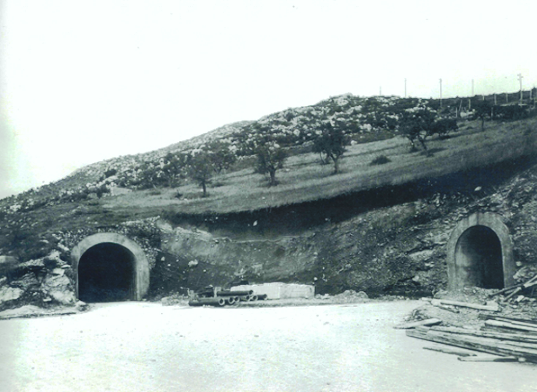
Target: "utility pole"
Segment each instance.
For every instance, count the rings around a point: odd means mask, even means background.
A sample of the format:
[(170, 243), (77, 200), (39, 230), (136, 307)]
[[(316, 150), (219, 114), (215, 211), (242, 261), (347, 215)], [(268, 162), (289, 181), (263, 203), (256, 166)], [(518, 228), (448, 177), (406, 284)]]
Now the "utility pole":
[(496, 107), (497, 103), (496, 92), (495, 94), (494, 92), (494, 104)]
[(404, 82), (404, 96), (406, 99), (407, 95), (407, 80), (405, 77)]
[(471, 110), (471, 101), (474, 95), (474, 79), (472, 79), (471, 84), (471, 95), (468, 100), (468, 110)]
[(520, 85), (520, 102), (522, 105), (523, 98), (522, 81), (523, 77), (521, 73), (518, 74), (518, 78)]
[(440, 87), (440, 107), (442, 107), (442, 79), (439, 79)]
[(382, 96), (382, 88), (380, 85), (379, 90), (379, 96)]

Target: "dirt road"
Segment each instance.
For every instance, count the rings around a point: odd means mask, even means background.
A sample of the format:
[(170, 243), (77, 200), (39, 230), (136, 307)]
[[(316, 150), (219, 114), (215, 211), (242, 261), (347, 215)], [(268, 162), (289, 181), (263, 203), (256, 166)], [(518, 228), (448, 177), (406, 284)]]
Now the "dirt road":
[(454, 356), (421, 349), (425, 345), (433, 344), (405, 337), (404, 331), (391, 328), (419, 304), (416, 300), (395, 302), (324, 306), (265, 308), (206, 308), (166, 307), (144, 302), (100, 305), (88, 313), (70, 316), (0, 321), (0, 391), (67, 391), (72, 392), (93, 391), (234, 391), (291, 391), (295, 392), (306, 391), (428, 391), (488, 391), (537, 391), (537, 365), (515, 363), (462, 363)]

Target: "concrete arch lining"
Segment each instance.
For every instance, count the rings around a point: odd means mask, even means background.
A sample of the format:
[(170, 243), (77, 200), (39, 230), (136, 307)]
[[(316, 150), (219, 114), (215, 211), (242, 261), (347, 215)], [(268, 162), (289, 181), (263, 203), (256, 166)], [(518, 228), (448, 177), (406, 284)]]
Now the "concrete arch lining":
[(492, 213), (484, 212), (486, 213), (475, 213), (459, 221), (453, 231), (447, 244), (447, 261), (448, 283), (448, 288), (451, 290), (461, 289), (461, 285), (459, 281), (457, 258), (457, 246), (461, 237), (467, 230), (477, 226), (483, 226), (492, 230), (497, 236), (501, 246), (504, 287), (515, 285), (513, 276), (516, 272), (516, 268), (513, 255), (513, 244), (509, 234), (509, 230), (499, 215)]
[(133, 299), (139, 301), (146, 295), (149, 288), (149, 264), (144, 252), (140, 246), (125, 236), (115, 233), (98, 233), (85, 238), (74, 247), (71, 253), (71, 264), (76, 276), (76, 296), (79, 296), (78, 266), (81, 258), (85, 252), (94, 246), (103, 243), (110, 243), (122, 246), (127, 249), (132, 253), (134, 262), (134, 278)]

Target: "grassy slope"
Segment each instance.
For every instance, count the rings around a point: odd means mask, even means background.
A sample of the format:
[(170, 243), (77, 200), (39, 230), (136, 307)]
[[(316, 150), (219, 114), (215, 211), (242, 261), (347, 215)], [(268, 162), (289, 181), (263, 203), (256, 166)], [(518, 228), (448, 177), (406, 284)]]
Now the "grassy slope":
[[(427, 156), (419, 152), (409, 153), (407, 140), (396, 138), (349, 147), (341, 163), (342, 174), (332, 175), (332, 165), (320, 165), (318, 155), (312, 153), (297, 155), (289, 158), (284, 169), (277, 173), (281, 185), (268, 188), (266, 179), (248, 167), (216, 177), (214, 183), (220, 185), (209, 187), (209, 197), (201, 199), (201, 189), (194, 184), (186, 185), (178, 188), (136, 191), (123, 195), (104, 197), (100, 199), (68, 202), (37, 208), (31, 211), (14, 213), (0, 218), (0, 249), (7, 247), (14, 241), (21, 247), (25, 247), (25, 241), (36, 241), (36, 236), (27, 234), (83, 229), (98, 226), (109, 227), (128, 221), (158, 216), (164, 213), (202, 214), (212, 212), (221, 214), (256, 210), (322, 199), (385, 185), (402, 184), (419, 179), (452, 173), (474, 167), (479, 167), (533, 153), (537, 145), (537, 118), (502, 124), (489, 124), (486, 133), (480, 132), (477, 122), (464, 125), (459, 133), (446, 140), (432, 140), (428, 143), (431, 150), (435, 151), (433, 156)], [(380, 155), (386, 155), (392, 162), (372, 167), (369, 162)], [(183, 195), (180, 200), (175, 196), (178, 192)]]
[[(285, 168), (277, 173), (280, 184), (274, 187), (267, 187), (265, 179), (248, 168), (218, 176), (213, 181), (220, 186), (208, 188), (209, 196), (201, 199), (201, 191), (194, 183), (173, 189), (136, 191), (126, 195), (104, 198), (98, 201), (105, 209), (126, 215), (151, 216), (166, 210), (188, 214), (221, 213), (248, 211), (334, 197), (346, 193), (370, 189), (381, 186), (402, 184), (423, 178), (440, 176), (474, 167), (483, 166), (531, 153), (536, 149), (537, 119), (500, 124), (488, 124), (486, 132), (480, 132), (477, 122), (463, 127), (460, 132), (445, 140), (432, 139), (428, 144), (434, 155), (428, 156), (420, 152), (409, 153), (407, 141), (402, 137), (349, 147), (341, 163), (342, 174), (332, 175), (332, 165), (320, 165), (318, 155), (312, 153), (293, 156), (286, 161)], [(371, 166), (370, 162), (379, 155), (386, 155), (392, 161), (383, 165)], [(178, 192), (183, 195), (181, 199), (174, 197)]]

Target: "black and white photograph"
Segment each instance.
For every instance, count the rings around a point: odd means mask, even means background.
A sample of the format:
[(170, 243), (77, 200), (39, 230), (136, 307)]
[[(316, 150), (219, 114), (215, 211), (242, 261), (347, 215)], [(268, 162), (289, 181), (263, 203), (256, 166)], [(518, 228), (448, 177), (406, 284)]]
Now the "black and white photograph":
[(535, 1), (303, 0), (0, 0), (0, 392), (537, 392), (537, 94), (536, 5)]

